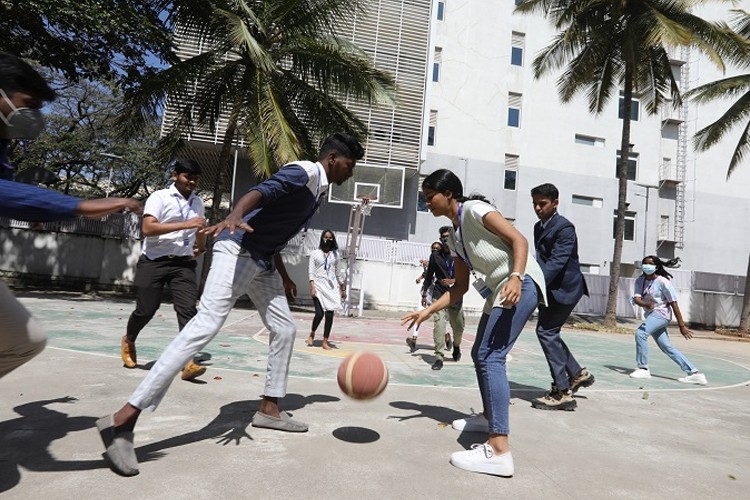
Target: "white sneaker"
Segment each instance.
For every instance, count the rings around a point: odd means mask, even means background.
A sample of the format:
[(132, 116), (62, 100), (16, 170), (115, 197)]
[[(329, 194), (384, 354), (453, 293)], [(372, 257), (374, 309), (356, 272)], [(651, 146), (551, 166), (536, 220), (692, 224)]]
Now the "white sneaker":
[(460, 419), (452, 421), (452, 427), (456, 430), (464, 432), (478, 432), (489, 433), (489, 426), (488, 421), (483, 414), (479, 414), (464, 419)]
[(707, 385), (707, 380), (704, 374), (699, 372), (696, 372), (685, 377), (679, 378), (678, 377), (678, 381), (684, 383), (702, 385)]
[(632, 378), (641, 379), (647, 379), (652, 377), (648, 368), (638, 368), (632, 372), (629, 376)]
[(497, 455), (488, 443), (473, 444), (471, 449), (451, 454), (450, 463), (460, 469), (505, 477), (511, 477), (514, 473), (514, 465), (512, 455), (510, 451), (501, 455)]

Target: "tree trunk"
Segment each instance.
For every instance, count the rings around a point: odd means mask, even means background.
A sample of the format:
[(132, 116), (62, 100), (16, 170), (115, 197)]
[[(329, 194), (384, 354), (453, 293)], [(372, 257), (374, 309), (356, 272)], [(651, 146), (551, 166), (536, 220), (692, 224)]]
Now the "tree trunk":
[(618, 198), (617, 211), (614, 229), (614, 247), (612, 260), (610, 264), (610, 278), (607, 303), (603, 325), (611, 327), (616, 326), (616, 317), (622, 250), (623, 246), (625, 214), (627, 206), (626, 202), (627, 196), (627, 167), (629, 158), (632, 99), (633, 83), (633, 67), (626, 62), (623, 114), (623, 122), (620, 153), (617, 172), (618, 184)]
[(743, 301), (743, 305), (741, 315), (739, 328), (741, 332), (746, 333), (750, 333), (750, 256), (748, 259), (748, 266), (745, 279), (746, 283), (745, 284)]
[[(219, 171), (214, 183), (213, 190), (213, 196), (211, 208), (211, 215), (207, 225), (213, 225), (220, 222), (220, 210), (223, 193), (223, 188), (232, 171), (231, 152), (232, 154), (232, 142), (236, 132), (237, 126), (237, 122), (232, 113), (223, 138), (222, 146), (218, 162), (219, 167)], [(203, 258), (203, 263), (199, 285), (199, 293), (202, 294), (205, 283), (210, 267), (212, 259), (212, 237), (209, 236), (209, 241), (207, 241), (207, 250)]]

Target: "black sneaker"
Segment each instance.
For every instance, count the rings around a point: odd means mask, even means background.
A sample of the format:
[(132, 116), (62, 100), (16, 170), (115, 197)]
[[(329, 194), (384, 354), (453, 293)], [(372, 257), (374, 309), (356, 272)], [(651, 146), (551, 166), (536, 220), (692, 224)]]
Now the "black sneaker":
[(441, 370), (443, 366), (443, 360), (439, 359), (437, 359), (433, 364), (431, 368), (433, 369), (431, 370)]
[(459, 346), (454, 346), (452, 355), (454, 362), (456, 362), (460, 361), (461, 357), (461, 353), (460, 348)]
[(453, 346), (453, 342), (450, 334), (446, 333), (448, 334), (445, 334), (445, 340), (446, 350), (450, 351), (451, 350)]
[(570, 391), (574, 394), (581, 388), (585, 388), (591, 386), (595, 381), (594, 376), (584, 367), (578, 375), (574, 377), (570, 377), (569, 381)]
[(413, 338), (406, 338), (406, 342), (409, 347), (411, 353), (415, 352), (417, 348), (416, 345), (416, 340)]

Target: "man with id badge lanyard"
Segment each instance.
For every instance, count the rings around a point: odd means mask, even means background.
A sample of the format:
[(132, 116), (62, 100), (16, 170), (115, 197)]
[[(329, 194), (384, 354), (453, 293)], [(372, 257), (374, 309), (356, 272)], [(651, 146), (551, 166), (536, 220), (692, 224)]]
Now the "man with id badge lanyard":
[(514, 475), (514, 464), (509, 445), (509, 418), (510, 388), (505, 365), (508, 354), (529, 318), (539, 303), (546, 304), (544, 276), (539, 266), (529, 253), (527, 240), (481, 195), (464, 196), (463, 187), (458, 177), (449, 170), (440, 169), (427, 176), (423, 182), (422, 188), (428, 208), (436, 216), (447, 216), (454, 225), (448, 243), (454, 257), (455, 284), (439, 299), (423, 310), (402, 317), (402, 324), (409, 324), (409, 328), (422, 323), (434, 313), (458, 301), (468, 291), (470, 282), (486, 301), (472, 350), (472, 355), (483, 405), (483, 413), (452, 422), (453, 428), (463, 432), (481, 432), (489, 437), (486, 442), (473, 445), (470, 450), (455, 452), (450, 457), (451, 464), (464, 470), (507, 477)]
[(253, 187), (237, 201), (229, 215), (217, 225), (205, 228), (201, 232), (214, 236), (213, 257), (197, 314), (165, 349), (147, 375), (121, 409), (96, 421), (112, 469), (126, 477), (138, 474), (138, 465), (133, 443), (135, 426), (143, 409), (155, 410), (166, 393), (173, 378), (185, 364), (217, 335), (237, 299), (245, 293), (249, 296), (269, 333), (269, 345), (263, 394), (256, 412), (252, 418), (252, 426), (288, 432), (306, 432), (309, 426), (279, 408), (279, 401), (286, 395), (289, 369), (296, 333), (296, 323), (287, 302), (296, 296), (296, 286), (286, 272), (280, 252), (303, 227), (308, 227), (321, 199), (331, 183), (340, 185), (352, 176), (356, 163), (364, 154), (364, 149), (355, 138), (343, 133), (334, 133), (323, 141), (316, 162), (296, 161), (283, 166), (270, 178)]
[[(136, 307), (129, 318), (125, 335), (121, 340), (121, 356), (125, 367), (134, 368), (138, 365), (135, 343), (140, 332), (150, 321), (160, 306), (165, 285), (169, 285), (180, 331), (195, 316), (198, 291), (195, 272), (197, 264), (195, 258), (205, 252), (206, 236), (197, 232), (205, 226), (204, 202), (194, 193), (201, 171), (200, 166), (194, 160), (178, 159), (170, 162), (168, 166), (173, 183), (169, 188), (155, 191), (145, 202), (142, 230), (144, 237), (142, 253), (137, 264), (134, 282), (136, 289)], [(196, 364), (192, 359), (183, 367), (182, 380), (192, 380), (206, 372), (206, 367)]]

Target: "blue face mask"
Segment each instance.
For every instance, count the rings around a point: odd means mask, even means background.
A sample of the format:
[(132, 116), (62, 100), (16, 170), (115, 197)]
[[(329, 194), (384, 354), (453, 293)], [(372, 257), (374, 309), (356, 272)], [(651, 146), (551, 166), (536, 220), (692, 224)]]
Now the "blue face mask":
[(649, 275), (653, 274), (656, 270), (656, 265), (652, 264), (642, 264), (642, 270), (644, 274)]

